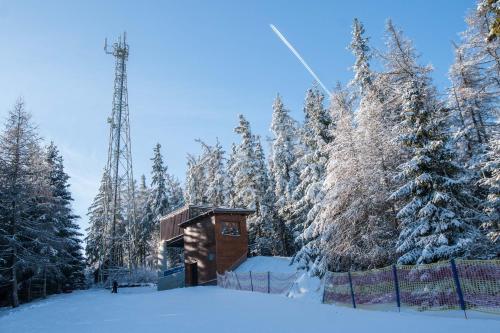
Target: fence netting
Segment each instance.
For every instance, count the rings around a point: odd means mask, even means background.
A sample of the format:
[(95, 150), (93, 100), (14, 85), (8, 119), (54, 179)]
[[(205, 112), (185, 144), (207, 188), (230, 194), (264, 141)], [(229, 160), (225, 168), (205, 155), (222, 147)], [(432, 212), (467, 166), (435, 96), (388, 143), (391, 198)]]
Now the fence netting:
[(218, 286), (229, 289), (259, 292), (277, 294), (285, 294), (290, 291), (297, 278), (297, 273), (257, 272), (227, 272), (224, 274), (217, 274), (217, 282)]
[(413, 308), (421, 311), (428, 310), (444, 310), (451, 309), (474, 310), (500, 314), (500, 260), (457, 260), (431, 264), (408, 266), (392, 266), (360, 272), (336, 273), (329, 272), (325, 275), (323, 302), (329, 304), (344, 304), (354, 307), (372, 308), (377, 306), (384, 307), (391, 306)]

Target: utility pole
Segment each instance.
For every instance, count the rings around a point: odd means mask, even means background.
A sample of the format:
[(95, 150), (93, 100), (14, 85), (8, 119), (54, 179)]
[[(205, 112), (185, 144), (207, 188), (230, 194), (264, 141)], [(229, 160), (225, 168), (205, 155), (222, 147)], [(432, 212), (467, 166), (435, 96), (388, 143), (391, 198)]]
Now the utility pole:
[(126, 39), (125, 31), (109, 49), (105, 39), (104, 52), (115, 57), (115, 74), (112, 113), (108, 121), (110, 128), (109, 136), (108, 157), (106, 168), (109, 183), (106, 192), (106, 208), (106, 226), (109, 233), (109, 248), (108, 269), (114, 269), (121, 267), (125, 264), (123, 252), (127, 251), (129, 269), (132, 265), (136, 224), (134, 183), (133, 176), (130, 129), (128, 99), (126, 63), (128, 59), (129, 49)]

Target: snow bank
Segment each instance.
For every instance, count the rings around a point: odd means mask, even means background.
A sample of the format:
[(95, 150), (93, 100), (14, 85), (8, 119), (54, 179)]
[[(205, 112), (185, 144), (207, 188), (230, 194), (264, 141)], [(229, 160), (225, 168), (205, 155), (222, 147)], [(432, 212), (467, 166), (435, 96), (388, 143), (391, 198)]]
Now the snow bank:
[(267, 271), (279, 273), (294, 273), (297, 269), (296, 265), (290, 265), (291, 258), (285, 257), (278, 257), (258, 256), (255, 257), (250, 257), (237, 268), (235, 272), (246, 272), (250, 271), (257, 272), (267, 272)]
[(151, 288), (121, 288), (117, 295), (104, 290), (77, 291), (71, 294), (55, 295), (45, 300), (24, 305), (17, 309), (0, 312), (0, 331), (4, 333), (61, 332), (152, 333), (156, 332), (259, 333), (331, 332), (338, 333), (346, 332), (353, 333), (379, 332), (388, 333), (452, 332), (457, 333), (475, 332), (488, 333), (498, 332), (500, 320), (448, 318), (430, 316), (425, 314), (367, 311), (307, 302), (276, 295), (229, 290), (216, 287), (205, 287), (187, 288), (158, 292)]
[[(249, 258), (235, 270), (240, 273), (251, 271), (256, 272), (267, 272), (267, 271), (279, 273), (292, 273), (297, 271), (297, 265), (290, 265), (291, 258), (285, 257), (273, 257), (258, 256)], [(320, 279), (316, 277), (311, 277), (307, 271), (299, 270), (296, 282), (287, 296), (291, 298), (299, 298), (313, 302), (321, 302), (323, 290)]]

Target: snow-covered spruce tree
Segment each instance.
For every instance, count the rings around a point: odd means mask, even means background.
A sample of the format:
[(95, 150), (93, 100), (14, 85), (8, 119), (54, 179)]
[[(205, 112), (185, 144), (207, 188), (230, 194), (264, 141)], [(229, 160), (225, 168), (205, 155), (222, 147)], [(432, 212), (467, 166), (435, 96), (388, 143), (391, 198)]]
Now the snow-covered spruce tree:
[(204, 182), (205, 178), (205, 170), (202, 163), (201, 158), (188, 153), (187, 160), (186, 183), (185, 187), (185, 191), (186, 199), (187, 203), (197, 205), (201, 205), (206, 204), (205, 191), (205, 186)]
[(397, 118), (393, 114), (394, 106), (388, 105), (391, 90), (382, 88), (386, 85), (386, 75), (372, 72), (369, 62), (371, 55), (367, 37), (364, 36), (364, 29), (361, 22), (355, 20), (353, 26), (353, 36), (350, 47), (356, 58), (354, 69), (355, 77), (350, 86), (355, 88), (358, 102), (356, 116), (356, 141), (359, 147), (360, 160), (360, 179), (362, 179), (363, 199), (365, 203), (362, 208), (366, 217), (366, 228), (362, 237), (366, 240), (365, 244), (370, 246), (366, 249), (366, 253), (371, 253), (374, 259), (364, 256), (359, 261), (354, 258), (353, 264), (363, 268), (378, 266), (383, 266), (391, 262), (394, 256), (394, 243), (397, 236), (397, 224), (394, 204), (387, 200), (395, 186), (394, 181), (395, 170), (400, 161), (400, 154), (399, 147), (396, 143)]
[(323, 275), (328, 269), (344, 271), (353, 267), (351, 260), (367, 254), (361, 253), (367, 249), (358, 245), (361, 241), (362, 229), (365, 225), (365, 217), (360, 213), (364, 212), (362, 205), (364, 205), (360, 176), (359, 152), (355, 138), (355, 129), (353, 123), (353, 99), (347, 90), (338, 87), (331, 97), (331, 115), (336, 124), (334, 132), (334, 140), (327, 145), (328, 160), (325, 180), (322, 187), (324, 195), (319, 212), (313, 222), (305, 231), (304, 236), (308, 241), (296, 256), (300, 266), (311, 269), (311, 275)]
[(297, 138), (297, 124), (291, 117), (288, 110), (284, 106), (279, 94), (274, 101), (271, 128), (272, 137), (269, 172), (273, 181), (272, 186), (276, 201), (274, 206), (277, 211), (276, 230), (277, 236), (283, 249), (282, 255), (293, 255), (296, 251), (292, 232), (294, 228), (290, 209), (292, 200), (292, 194), (298, 184), (299, 180), (298, 170), (293, 168), (298, 157), (301, 153)]
[(466, 17), (467, 29), (462, 35), (462, 42), (467, 50), (471, 55), (470, 60), (481, 67), (484, 77), (488, 78), (488, 89), (493, 92), (498, 92), (500, 88), (500, 38), (490, 40), (489, 38), (492, 26), (496, 23), (495, 15), (489, 8), (488, 4), (489, 0), (481, 0), (478, 5), (477, 10), (473, 11)]
[(47, 179), (50, 190), (49, 200), (46, 204), (47, 210), (45, 217), (49, 219), (51, 224), (55, 229), (55, 240), (57, 248), (57, 267), (61, 274), (61, 278), (58, 279), (59, 284), (58, 286), (59, 290), (63, 285), (73, 288), (81, 288), (84, 284), (84, 270), (85, 266), (82, 251), (82, 235), (79, 231), (79, 226), (75, 222), (79, 217), (73, 213), (71, 206), (73, 199), (69, 190), (69, 176), (64, 172), (63, 159), (54, 143), (50, 143), (46, 151)]
[(211, 146), (200, 140), (196, 140), (201, 144), (203, 150), (200, 159), (200, 167), (204, 170), (200, 171), (203, 176), (202, 186), (206, 203), (212, 206), (224, 206), (227, 202), (226, 195), (227, 192), (225, 187), (227, 183), (226, 179), (225, 158), (224, 156), (225, 152), (217, 138), (216, 146)]
[(232, 156), (233, 161), (229, 164), (231, 168), (228, 172), (232, 177), (234, 193), (233, 203), (235, 207), (253, 209), (257, 211), (247, 219), (247, 224), (249, 236), (249, 242), (252, 252), (256, 254), (268, 254), (270, 250), (268, 249), (269, 241), (269, 220), (265, 214), (268, 214), (270, 204), (267, 196), (268, 180), (263, 151), (260, 142), (260, 138), (253, 135), (251, 131), (249, 122), (245, 119), (243, 115), (239, 115), (239, 125), (235, 128), (235, 132), (241, 136), (241, 142), (236, 146), (234, 156)]
[(168, 173), (166, 173), (167, 194), (170, 205), (169, 211), (172, 211), (184, 205), (185, 201), (183, 191), (179, 180), (174, 176)]
[(460, 167), (453, 162), (453, 154), (447, 143), (447, 138), (443, 131), (439, 107), (435, 98), (435, 93), (426, 75), (416, 75), (412, 81), (406, 82), (402, 97), (405, 102), (402, 110), (401, 143), (408, 148), (411, 154), (410, 159), (400, 166), (401, 176), (405, 181), (404, 185), (392, 194), (391, 199), (402, 201), (403, 205), (397, 216), (401, 223), (401, 230), (397, 244), (398, 262), (402, 264), (419, 264), (457, 257), (481, 257), (485, 255), (484, 249), (486, 242), (477, 226), (482, 219), (481, 213), (474, 208), (475, 200), (468, 192), (460, 175)]
[(490, 148), (486, 156), (486, 161), (482, 167), (481, 173), (483, 176), (480, 181), (480, 185), (484, 188), (487, 193), (486, 199), (483, 204), (484, 210), (488, 217), (486, 221), (482, 226), (488, 237), (495, 245), (496, 256), (500, 255), (500, 138), (495, 140), (490, 140)]
[(294, 227), (295, 245), (299, 250), (304, 247), (308, 240), (304, 237), (304, 233), (321, 209), (321, 202), (323, 197), (322, 186), (326, 173), (326, 166), (328, 158), (326, 147), (332, 140), (332, 134), (333, 124), (329, 111), (323, 107), (323, 102), (324, 96), (316, 89), (309, 89), (306, 96), (304, 109), (305, 117), (304, 123), (300, 131), (299, 141), (303, 149), (303, 154), (295, 162), (294, 168), (299, 171), (299, 182), (292, 194), (292, 200), (290, 210), (292, 218), (292, 224)]
[(29, 270), (36, 271), (40, 268), (39, 263), (44, 257), (40, 250), (52, 251), (50, 225), (41, 225), (38, 212), (40, 208), (39, 204), (41, 188), (37, 188), (37, 181), (43, 178), (43, 174), (39, 174), (40, 168), (35, 168), (34, 161), (41, 162), (36, 155), (40, 156), (39, 138), (31, 121), (31, 117), (25, 109), (24, 102), (20, 99), (9, 113), (4, 130), (0, 138), (0, 248), (1, 274), (2, 282), (10, 282), (11, 305), (16, 308), (19, 303), (18, 289), (24, 274)]
[(108, 242), (110, 229), (106, 227), (108, 219), (106, 215), (110, 202), (105, 202), (111, 197), (105, 193), (110, 193), (110, 180), (109, 175), (105, 170), (102, 176), (98, 192), (94, 198), (92, 203), (89, 208), (87, 214), (89, 221), (89, 225), (85, 239), (86, 244), (85, 249), (87, 265), (95, 269), (102, 268), (106, 264), (105, 262), (109, 257), (109, 246)]
[(153, 150), (151, 180), (148, 202), (148, 208), (146, 214), (143, 218), (143, 227), (145, 231), (145, 236), (149, 245), (150, 265), (154, 265), (157, 263), (160, 235), (160, 218), (169, 212), (171, 207), (168, 197), (166, 179), (167, 169), (163, 162), (163, 158), (161, 154), (161, 146), (158, 142), (155, 146)]
[(467, 44), (455, 47), (455, 61), (450, 70), (450, 78), (452, 85), (449, 91), (449, 105), (452, 116), (452, 130), (454, 134), (459, 159), (472, 173), (473, 183), (477, 182), (479, 165), (484, 162), (486, 149), (493, 133), (499, 130), (499, 126), (497, 117), (499, 97), (488, 89), (489, 78), (483, 75), (481, 68), (482, 64), (477, 63), (472, 57), (476, 56), (467, 50)]
[(231, 152), (228, 159), (226, 166), (226, 176), (227, 174), (225, 188), (227, 189), (227, 193), (226, 197), (227, 201), (227, 206), (234, 208), (236, 204), (235, 202), (236, 198), (236, 193), (234, 187), (235, 176), (236, 170), (234, 166), (236, 162), (237, 152), (237, 147), (234, 142), (231, 147)]
[(53, 213), (58, 208), (53, 206), (52, 191), (50, 181), (50, 168), (46, 161), (45, 153), (39, 146), (31, 156), (30, 180), (32, 188), (32, 197), (30, 209), (27, 213), (29, 217), (34, 223), (39, 239), (35, 240), (29, 250), (33, 256), (37, 257), (37, 262), (24, 272), (24, 278), (27, 272), (32, 271), (35, 278), (42, 280), (42, 297), (46, 297), (49, 292), (53, 290), (61, 290), (61, 282), (63, 278), (61, 267), (65, 260), (64, 251), (64, 243), (62, 239), (58, 237), (59, 227), (58, 222)]
[(274, 202), (267, 170), (266, 159), (262, 146), (260, 136), (254, 136), (255, 148), (254, 154), (256, 163), (255, 184), (256, 201), (255, 204), (255, 214), (249, 217), (248, 223), (253, 226), (252, 230), (255, 230), (255, 244), (254, 253), (261, 255), (271, 255), (276, 252), (273, 242), (274, 232), (273, 207)]
[(142, 175), (140, 179), (139, 186), (135, 193), (136, 221), (136, 227), (134, 231), (134, 237), (135, 239), (134, 244), (135, 262), (142, 267), (146, 265), (146, 258), (149, 249), (148, 242), (148, 233), (150, 222), (146, 219), (142, 219), (146, 216), (151, 217), (148, 203), (149, 193), (149, 189), (147, 185), (145, 175)]

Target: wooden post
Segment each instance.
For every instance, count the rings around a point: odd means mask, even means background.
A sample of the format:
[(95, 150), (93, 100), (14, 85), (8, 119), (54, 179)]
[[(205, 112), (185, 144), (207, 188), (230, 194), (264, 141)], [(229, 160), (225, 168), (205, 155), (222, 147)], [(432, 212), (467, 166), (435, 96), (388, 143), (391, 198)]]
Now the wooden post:
[(249, 275), (250, 275), (251, 289), (252, 293), (254, 291), (253, 288), (252, 273), (250, 270)]

